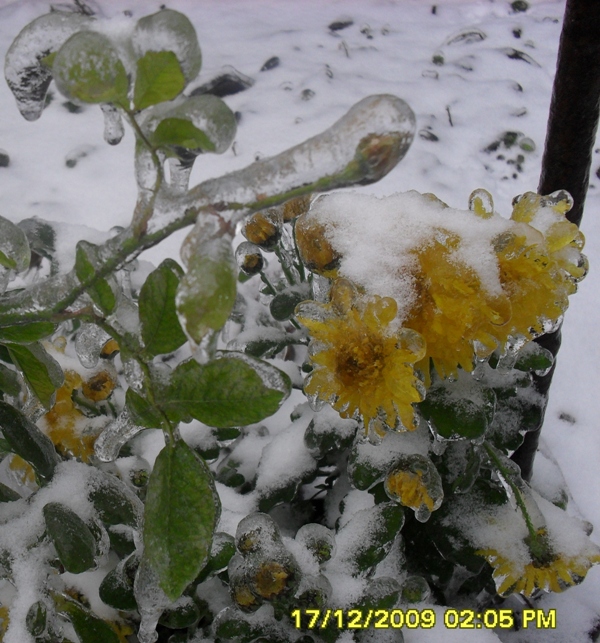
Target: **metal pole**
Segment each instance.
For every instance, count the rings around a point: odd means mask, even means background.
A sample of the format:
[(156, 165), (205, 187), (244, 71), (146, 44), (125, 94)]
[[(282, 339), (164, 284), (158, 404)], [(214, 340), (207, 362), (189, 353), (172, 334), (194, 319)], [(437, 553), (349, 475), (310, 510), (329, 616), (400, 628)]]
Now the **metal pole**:
[[(574, 198), (574, 206), (567, 216), (570, 221), (578, 225), (581, 221), (588, 185), (593, 150), (600, 112), (600, 0), (567, 0), (563, 26), (560, 40), (556, 72), (549, 114), (549, 118), (538, 193), (545, 195), (560, 189), (566, 189)], [(524, 442), (511, 457), (520, 466), (523, 478), (528, 481), (531, 477), (544, 414), (537, 429), (526, 434)], [(560, 346), (560, 330), (534, 340), (556, 355)], [(534, 384), (547, 402), (549, 389), (555, 367), (544, 377), (534, 376)]]

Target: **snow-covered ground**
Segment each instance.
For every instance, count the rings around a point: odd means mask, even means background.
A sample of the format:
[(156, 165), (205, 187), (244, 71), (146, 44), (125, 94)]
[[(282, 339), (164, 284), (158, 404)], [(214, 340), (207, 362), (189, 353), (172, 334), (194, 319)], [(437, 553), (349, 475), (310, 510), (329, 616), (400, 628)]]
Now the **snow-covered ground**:
[[(186, 13), (196, 27), (203, 54), (203, 69), (195, 84), (205, 83), (230, 66), (255, 81), (249, 89), (224, 99), (241, 117), (234, 146), (222, 156), (207, 156), (196, 163), (191, 183), (249, 165), (255, 158), (273, 155), (329, 127), (360, 99), (371, 94), (390, 93), (407, 100), (416, 114), (418, 135), (405, 159), (381, 182), (359, 190), (380, 196), (411, 189), (433, 193), (453, 207), (465, 208), (470, 191), (481, 186), (493, 194), (496, 210), (509, 217), (512, 197), (537, 188), (564, 0), (529, 0), (529, 11), (515, 13), (507, 0), (169, 0), (168, 6)], [(0, 215), (16, 221), (32, 216), (105, 230), (128, 223), (135, 200), (131, 132), (116, 149), (103, 143), (101, 111), (92, 107), (71, 115), (58, 92), (40, 119), (32, 124), (23, 120), (5, 83), (0, 85), (0, 147), (11, 157), (9, 167), (0, 167)], [(600, 317), (595, 301), (600, 257), (600, 145), (597, 140), (583, 224), (591, 270), (569, 308), (540, 448), (560, 466), (572, 495), (569, 510), (595, 525), (594, 541), (600, 545), (600, 487), (597, 466), (600, 455), (597, 385), (600, 374)], [(557, 609), (557, 628), (500, 635), (512, 643), (583, 643), (599, 616), (600, 568), (592, 569), (583, 585), (544, 599), (538, 606)], [(22, 27), (49, 8), (48, 0), (0, 0), (0, 58)], [(405, 631), (406, 643), (497, 640), (491, 632), (437, 629)], [(119, 16), (128, 8), (137, 17), (157, 10), (162, 1), (97, 0), (92, 6), (107, 16)], [(176, 258), (183, 234), (178, 234), (142, 257), (155, 262), (168, 255)], [(500, 146), (494, 153), (485, 150), (505, 132), (518, 132), (530, 151)], [(353, 23), (335, 32), (327, 27), (336, 20)], [(280, 64), (262, 72), (264, 63), (276, 55)], [(543, 476), (543, 459), (538, 460), (537, 475)], [(66, 157), (78, 159), (73, 168), (66, 165)], [(75, 230), (72, 243), (84, 233)]]

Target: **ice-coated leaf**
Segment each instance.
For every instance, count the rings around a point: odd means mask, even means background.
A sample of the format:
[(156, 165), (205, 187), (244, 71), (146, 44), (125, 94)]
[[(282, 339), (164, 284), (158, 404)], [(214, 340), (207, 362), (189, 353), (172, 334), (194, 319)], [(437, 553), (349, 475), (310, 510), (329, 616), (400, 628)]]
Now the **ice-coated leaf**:
[(545, 375), (553, 365), (554, 361), (554, 357), (551, 352), (534, 341), (530, 341), (525, 344), (518, 353), (515, 362), (514, 368), (521, 371), (533, 371), (540, 375)]
[(9, 502), (15, 501), (21, 499), (21, 495), (3, 483), (0, 482), (0, 503)]
[(13, 326), (0, 328), (0, 342), (23, 343), (28, 344), (47, 337), (53, 333), (57, 326), (51, 322), (43, 322), (35, 322), (20, 326)]
[(89, 479), (87, 491), (90, 500), (94, 506), (99, 517), (102, 522), (109, 525), (117, 525), (122, 524), (136, 528), (140, 526), (143, 509), (143, 505), (139, 499), (121, 480), (109, 474), (97, 471), (95, 476)]
[(10, 88), (15, 97), (19, 111), (26, 120), (33, 121), (39, 118), (44, 108), (46, 93), (52, 79), (51, 69), (42, 61), (50, 55), (58, 50), (66, 40), (78, 30), (87, 28), (91, 21), (89, 17), (75, 13), (51, 12), (37, 18), (24, 27), (8, 49), (5, 62), (5, 77)]
[(187, 83), (193, 80), (199, 73), (202, 61), (201, 52), (195, 29), (190, 21), (184, 14), (168, 9), (163, 9), (158, 12), (141, 18), (136, 24), (131, 39), (134, 53), (138, 59), (143, 57), (148, 51), (159, 52), (169, 51), (175, 54)]
[(156, 129), (152, 137), (153, 143), (159, 147), (170, 148), (184, 148), (191, 151), (215, 151), (215, 146), (204, 132), (196, 127), (190, 120), (179, 118), (172, 117), (163, 119)]
[(234, 306), (237, 292), (237, 270), (230, 240), (227, 236), (214, 239), (209, 243), (198, 243), (197, 253), (189, 255), (186, 273), (178, 285), (175, 299), (177, 312), (187, 335), (198, 344), (209, 332), (220, 330), (227, 320)]
[(161, 413), (147, 402), (143, 396), (135, 392), (132, 388), (128, 388), (126, 395), (126, 403), (129, 414), (133, 422), (139, 426), (146, 428), (163, 428), (165, 424), (165, 419)]
[(190, 582), (194, 580), (208, 559), (214, 531), (220, 514), (220, 502), (215, 490), (212, 475), (205, 462), (183, 441), (176, 441), (165, 446), (158, 456), (147, 489), (143, 534), (144, 556), (158, 576), (160, 587), (171, 600), (176, 600)]
[(40, 479), (44, 482), (51, 481), (56, 465), (62, 461), (57, 453), (51, 440), (32, 422), (20, 411), (5, 402), (0, 401), (0, 428), (12, 451), (32, 465)]
[(52, 223), (43, 220), (36, 217), (32, 217), (21, 221), (17, 224), (24, 232), (28, 240), (31, 251), (45, 258), (52, 260), (55, 252), (56, 232)]
[(57, 87), (62, 94), (70, 100), (86, 103), (114, 103), (126, 106), (129, 83), (128, 75), (115, 48), (108, 37), (96, 32), (88, 31), (81, 31), (71, 36), (58, 51), (53, 63), (52, 70)]
[(27, 236), (21, 228), (5, 218), (0, 216), (0, 265), (19, 272), (26, 270), (29, 266), (31, 254)]
[(494, 416), (496, 404), (496, 397), (493, 391), (475, 380), (467, 373), (459, 371), (457, 381), (441, 380), (433, 383), (428, 390), (426, 399), (418, 405), (421, 412), (437, 434), (446, 439), (456, 439), (461, 438), (476, 439), (484, 435)]
[(394, 540), (404, 524), (404, 511), (394, 503), (381, 503), (371, 508), (358, 511), (353, 516), (339, 531), (336, 537), (337, 551), (335, 562), (353, 575), (367, 575), (388, 553)]
[(270, 364), (240, 353), (229, 353), (224, 352), (220, 358), (202, 365), (192, 360), (182, 363), (174, 370), (164, 405), (168, 415), (178, 419), (182, 408), (194, 418), (208, 425), (220, 428), (246, 425), (257, 422), (275, 413), (290, 393), (291, 383), (287, 375)]
[(11, 370), (2, 364), (0, 364), (0, 391), (14, 397), (20, 394), (21, 388), (19, 378), (16, 372)]
[(99, 588), (99, 594), (102, 601), (113, 608), (120, 610), (133, 610), (137, 609), (137, 602), (134, 595), (133, 584), (136, 569), (139, 564), (139, 555), (133, 553), (131, 556), (119, 562), (115, 568), (105, 576)]
[(59, 502), (50, 502), (44, 506), (43, 512), (47, 533), (54, 545), (60, 561), (66, 570), (72, 573), (79, 574), (93, 567), (95, 562), (96, 543), (92, 533), (83, 520), (69, 508)]
[(171, 259), (165, 259), (160, 266), (149, 275), (140, 291), (139, 300), (139, 309), (142, 337), (146, 349), (151, 355), (155, 355), (172, 352), (185, 343), (186, 337), (180, 325), (175, 305), (175, 296), (183, 271), (176, 262)]
[[(78, 241), (76, 251), (75, 271), (79, 280), (83, 283), (88, 282), (93, 279), (96, 272), (96, 267), (99, 263), (97, 256), (97, 247), (90, 243), (85, 241)], [(96, 278), (93, 284), (89, 285), (87, 290), (95, 303), (106, 313), (110, 313), (114, 310), (116, 303), (115, 295), (108, 281), (103, 278)]]
[(77, 635), (81, 643), (119, 643), (120, 639), (114, 629), (107, 623), (98, 617), (91, 611), (79, 603), (66, 596), (54, 594), (54, 599), (58, 612), (64, 615), (70, 620)]
[(34, 636), (39, 636), (43, 634), (46, 629), (47, 617), (47, 610), (43, 601), (37, 601), (31, 605), (26, 616), (26, 621), (27, 631)]
[(14, 364), (18, 367), (32, 391), (38, 398), (45, 408), (49, 410), (52, 406), (55, 392), (64, 382), (64, 375), (60, 366), (56, 360), (48, 354), (41, 344), (36, 343), (26, 345), (12, 344), (6, 344), (10, 356)]
[(228, 106), (220, 98), (210, 95), (185, 97), (165, 113), (161, 115), (161, 120), (151, 119), (146, 127), (152, 132), (151, 137), (154, 144), (176, 154), (179, 147), (197, 154), (204, 152), (214, 152), (219, 154), (225, 152), (233, 141), (237, 127), (235, 116)]
[(124, 129), (122, 117), (117, 108), (113, 104), (105, 103), (100, 105), (101, 110), (104, 118), (104, 138), (107, 143), (111, 145), (116, 145), (121, 141), (124, 135)]
[(137, 70), (133, 100), (135, 109), (141, 110), (158, 103), (172, 100), (182, 92), (186, 83), (180, 64), (174, 52), (170, 51), (147, 51), (137, 62)]

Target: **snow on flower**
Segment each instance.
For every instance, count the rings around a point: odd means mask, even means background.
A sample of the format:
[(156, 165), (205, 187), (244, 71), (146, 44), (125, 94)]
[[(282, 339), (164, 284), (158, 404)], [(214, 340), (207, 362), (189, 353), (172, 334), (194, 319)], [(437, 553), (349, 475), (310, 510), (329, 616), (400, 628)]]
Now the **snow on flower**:
[(330, 303), (303, 302), (297, 309), (297, 318), (308, 329), (311, 336), (310, 358), (314, 368), (305, 382), (305, 391), (309, 396), (330, 403), (344, 418), (362, 416), (366, 429), (372, 428), (380, 434), (386, 427), (395, 428), (401, 423), (405, 429), (411, 430), (415, 427), (413, 403), (421, 402), (424, 397), (424, 386), (414, 373), (413, 364), (423, 358), (425, 345), (421, 336), (413, 330), (400, 328), (393, 324), (397, 311), (396, 301), (388, 297), (362, 297), (348, 280), (337, 280), (332, 287)]
[[(583, 581), (592, 565), (600, 563), (600, 550), (591, 543), (589, 548), (594, 547), (592, 551), (585, 551), (573, 556), (561, 554), (553, 554), (550, 549), (546, 548), (536, 555), (530, 549), (531, 555), (530, 561), (525, 564), (519, 563), (493, 549), (478, 550), (476, 553), (484, 557), (493, 568), (493, 576), (499, 595), (506, 596), (513, 593), (521, 593), (530, 598), (536, 590), (552, 591), (558, 593)], [(544, 533), (537, 534), (543, 538)]]

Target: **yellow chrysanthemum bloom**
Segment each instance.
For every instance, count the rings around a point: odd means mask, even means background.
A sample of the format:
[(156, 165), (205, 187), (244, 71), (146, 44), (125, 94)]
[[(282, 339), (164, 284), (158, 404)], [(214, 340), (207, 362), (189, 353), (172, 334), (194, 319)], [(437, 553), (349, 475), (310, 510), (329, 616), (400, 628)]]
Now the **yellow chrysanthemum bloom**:
[(538, 532), (538, 539), (542, 546), (536, 555), (530, 547), (530, 561), (518, 563), (503, 555), (494, 549), (477, 550), (475, 553), (484, 557), (493, 568), (493, 577), (495, 581), (498, 593), (503, 596), (507, 596), (513, 593), (521, 593), (530, 598), (536, 590), (551, 591), (558, 593), (583, 581), (591, 566), (600, 563), (600, 549), (591, 544), (589, 550), (578, 555), (570, 556), (554, 554), (547, 543), (545, 530), (541, 528)]
[(484, 357), (490, 354), (498, 347), (497, 328), (507, 323), (511, 315), (511, 305), (504, 295), (492, 296), (485, 290), (477, 273), (463, 262), (458, 261), (454, 253), (461, 240), (455, 235), (441, 229), (433, 232), (434, 241), (413, 250), (415, 257), (413, 276), (416, 293), (415, 302), (403, 324), (419, 332), (425, 338), (427, 349), (425, 357), (418, 366), (423, 372), (429, 384), (429, 359), (433, 361), (437, 371), (442, 377), (455, 376), (458, 366), (469, 373), (474, 368), (474, 345), (478, 347), (477, 356)]
[(397, 464), (388, 474), (384, 482), (384, 487), (388, 496), (402, 505), (414, 509), (417, 520), (424, 522), (429, 519), (431, 513), (441, 506), (443, 499), (443, 490), (440, 476), (432, 462), (427, 458), (418, 454), (412, 454), (401, 458)]
[(415, 375), (413, 364), (423, 358), (425, 351), (424, 339), (414, 330), (394, 327), (392, 323), (397, 314), (397, 304), (393, 299), (384, 297), (362, 297), (349, 281), (340, 279), (335, 282), (331, 291), (330, 303), (302, 302), (296, 309), (297, 318), (309, 331), (311, 337), (310, 358), (314, 368), (305, 381), (305, 391), (308, 396), (331, 404), (344, 418), (362, 416), (366, 430), (371, 428), (381, 434), (386, 427), (398, 428), (400, 421), (405, 431), (414, 429), (414, 410), (411, 404), (423, 401), (425, 391), (422, 383)]
[(116, 381), (107, 370), (103, 370), (96, 373), (85, 381), (78, 372), (68, 369), (64, 373), (65, 379), (64, 384), (57, 390), (55, 403), (51, 410), (44, 414), (42, 428), (61, 453), (88, 462), (94, 452), (94, 443), (98, 435), (99, 429), (89, 432), (83, 430), (88, 422), (87, 418), (77, 407), (72, 398), (73, 392), (80, 388), (85, 398), (92, 402), (101, 401), (109, 397), (116, 385)]

